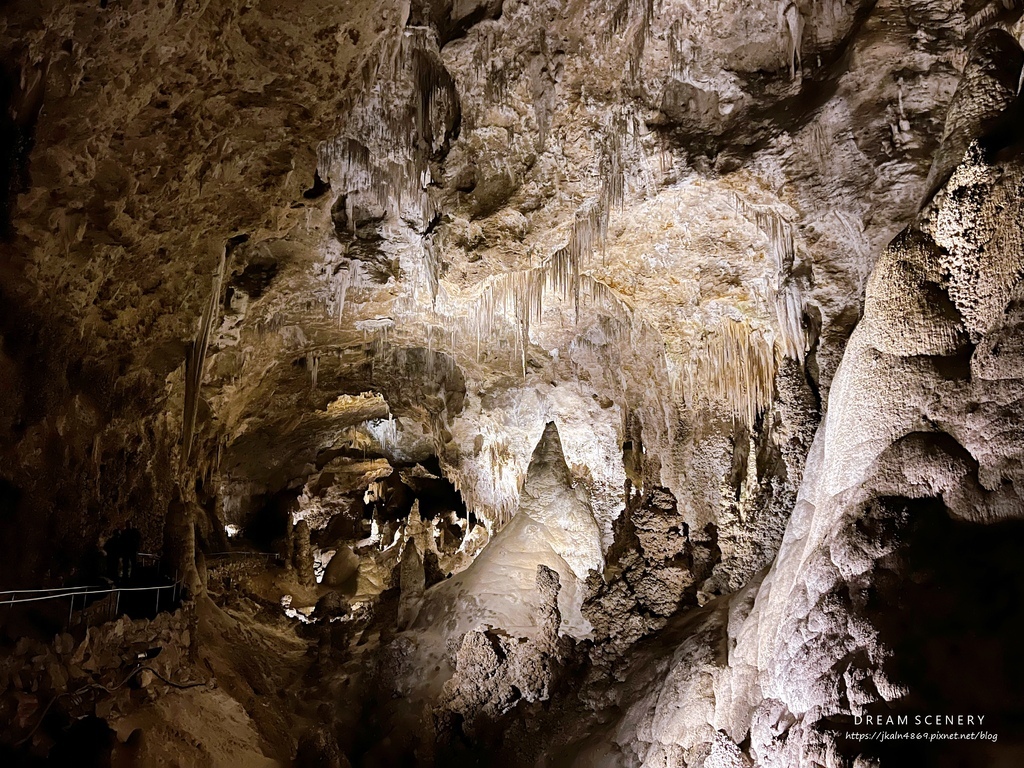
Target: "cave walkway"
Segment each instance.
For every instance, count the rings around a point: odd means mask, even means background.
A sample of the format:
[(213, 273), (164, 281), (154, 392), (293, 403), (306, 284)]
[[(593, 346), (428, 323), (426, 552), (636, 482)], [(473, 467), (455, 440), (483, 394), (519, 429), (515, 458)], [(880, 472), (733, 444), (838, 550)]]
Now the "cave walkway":
[[(0, 631), (15, 638), (22, 636), (31, 624), (47, 633), (58, 628), (67, 631), (95, 626), (125, 615), (135, 618), (155, 618), (161, 611), (174, 610), (180, 603), (185, 583), (179, 578), (170, 583), (129, 586), (78, 586), (41, 589), (0, 590)], [(66, 599), (67, 610), (62, 606)]]

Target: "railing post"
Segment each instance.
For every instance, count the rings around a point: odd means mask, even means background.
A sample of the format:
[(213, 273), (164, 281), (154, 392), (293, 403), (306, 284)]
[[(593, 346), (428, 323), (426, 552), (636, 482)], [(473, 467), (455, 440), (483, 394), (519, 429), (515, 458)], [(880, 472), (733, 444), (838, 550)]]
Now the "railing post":
[(68, 620), (68, 628), (71, 627), (73, 611), (74, 601), (75, 596), (73, 592), (70, 596), (70, 600)]

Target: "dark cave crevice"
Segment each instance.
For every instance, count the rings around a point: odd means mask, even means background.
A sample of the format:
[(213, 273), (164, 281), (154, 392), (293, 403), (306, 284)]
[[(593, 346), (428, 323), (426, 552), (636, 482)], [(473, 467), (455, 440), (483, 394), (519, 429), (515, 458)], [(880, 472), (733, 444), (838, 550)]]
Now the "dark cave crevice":
[[(980, 768), (995, 765), (1009, 765), (1024, 752), (1024, 664), (1015, 641), (1024, 633), (1024, 564), (1018, 554), (1024, 543), (1024, 522), (1015, 520), (985, 525), (954, 520), (940, 500), (889, 497), (873, 502), (873, 506), (899, 512), (907, 522), (901, 523), (884, 512), (877, 522), (889, 531), (886, 537), (899, 543), (885, 568), (877, 569), (861, 608), (894, 653), (884, 666), (889, 679), (908, 686), (910, 693), (894, 702), (869, 705), (867, 712), (874, 716), (908, 716), (909, 726), (886, 729), (898, 731), (983, 731), (999, 735), (995, 744), (986, 740), (919, 742), (838, 741), (850, 758), (859, 753), (882, 759), (882, 765), (926, 765), (930, 768)], [(986, 716), (982, 727), (915, 725), (915, 716), (969, 714)], [(871, 730), (846, 719), (825, 721), (838, 732)]]

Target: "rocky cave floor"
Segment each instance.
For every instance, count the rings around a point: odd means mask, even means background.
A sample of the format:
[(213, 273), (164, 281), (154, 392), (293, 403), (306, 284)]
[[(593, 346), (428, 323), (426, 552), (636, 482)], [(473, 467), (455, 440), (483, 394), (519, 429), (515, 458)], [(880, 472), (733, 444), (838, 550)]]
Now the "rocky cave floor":
[[(616, 718), (619, 685), (634, 693), (650, 683), (696, 624), (709, 645), (722, 649), (726, 602), (717, 598), (697, 609), (697, 577), (709, 575), (718, 555), (712, 543), (694, 549), (683, 536), (668, 546), (677, 550), (646, 557), (636, 528), (624, 521), (609, 561), (636, 579), (668, 578), (649, 592), (650, 606), (622, 581), (612, 596), (594, 575), (590, 603), (582, 608), (607, 637), (601, 648), (560, 635), (558, 573), (538, 564), (535, 577), (542, 596), (540, 637), (516, 638), (500, 628), (473, 633), (460, 647), (430, 635), (429, 627), (409, 620), (409, 583), (414, 584), (412, 600), (447, 578), (429, 544), (425, 568), (414, 545), (400, 561), (372, 544), (384, 564), (366, 567), (367, 557), (319, 569), (308, 541), (276, 541), (280, 554), (254, 558), (254, 542), (242, 539), (204, 566), (202, 595), (188, 597), (147, 619), (124, 615), (111, 622), (110, 598), (97, 598), (70, 618), (47, 611), (7, 611), (7, 641), (18, 640), (4, 660), (6, 741), (10, 764), (139, 765), (526, 765), (552, 752), (553, 764), (570, 764), (589, 736)], [(678, 518), (671, 495), (662, 489), (636, 504), (631, 520), (664, 551), (664, 533)], [(415, 669), (423, 654), (438, 662), (433, 671)], [(519, 552), (523, 569), (532, 570), (535, 551)], [(506, 561), (499, 575), (506, 579), (515, 566)], [(150, 659), (137, 655), (155, 647), (161, 652)], [(46, 633), (54, 626), (64, 629), (50, 640)], [(656, 636), (644, 643), (635, 640), (653, 631)], [(418, 538), (431, 528), (419, 522)]]

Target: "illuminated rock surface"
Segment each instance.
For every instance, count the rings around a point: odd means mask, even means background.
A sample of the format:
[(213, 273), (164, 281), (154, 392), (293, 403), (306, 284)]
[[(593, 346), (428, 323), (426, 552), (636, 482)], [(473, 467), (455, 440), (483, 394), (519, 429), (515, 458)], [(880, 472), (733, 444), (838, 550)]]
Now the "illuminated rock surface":
[[(8, 4), (2, 26), (3, 231), (0, 277), (0, 570), (4, 590), (100, 585), (104, 595), (11, 603), (3, 623), (3, 759), (107, 759), (141, 765), (734, 766), (1015, 765), (1023, 759), (1020, 589), (1024, 295), (1024, 120), (1017, 2), (658, 2), (247, 2)], [(999, 742), (878, 745), (846, 738), (857, 716), (984, 713)], [(152, 665), (136, 654), (162, 646)]]

